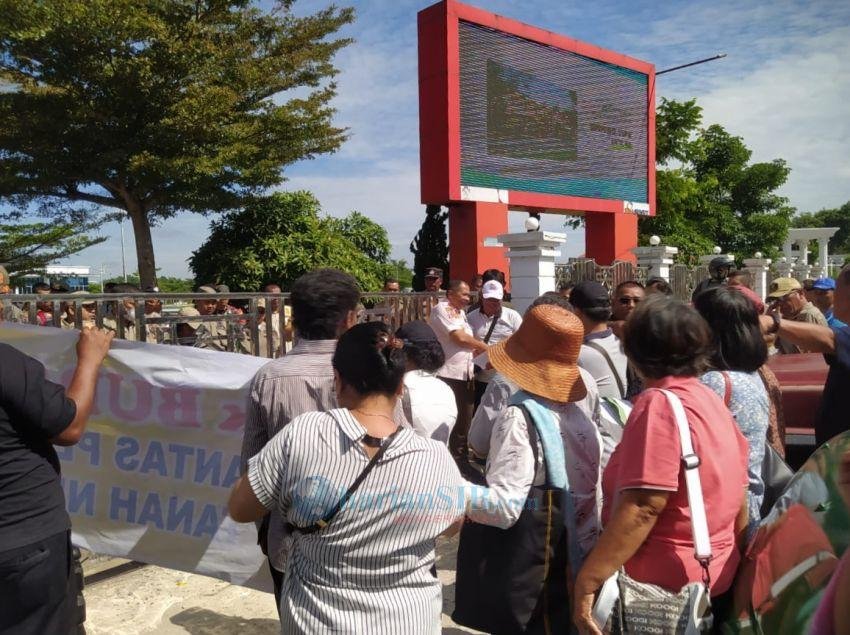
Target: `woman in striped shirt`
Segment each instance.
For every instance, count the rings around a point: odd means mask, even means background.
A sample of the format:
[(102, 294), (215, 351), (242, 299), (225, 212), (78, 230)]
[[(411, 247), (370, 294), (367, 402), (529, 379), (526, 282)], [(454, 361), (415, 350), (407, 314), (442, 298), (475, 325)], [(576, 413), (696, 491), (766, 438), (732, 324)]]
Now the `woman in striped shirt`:
[[(333, 360), (339, 409), (302, 414), (281, 430), (249, 463), (247, 472), (234, 487), (229, 504), (230, 515), (238, 522), (251, 522), (275, 508), (289, 521), (291, 533), (280, 609), (283, 633), (310, 633), (335, 630), (347, 632), (423, 634), (440, 632), (441, 586), (432, 573), (435, 538), (463, 517), (467, 500), (465, 484), (445, 445), (422, 437), (394, 423), (393, 412), (402, 389), (406, 360), (400, 344), (380, 322), (357, 325), (340, 338)], [(351, 491), (365, 471), (365, 479)]]

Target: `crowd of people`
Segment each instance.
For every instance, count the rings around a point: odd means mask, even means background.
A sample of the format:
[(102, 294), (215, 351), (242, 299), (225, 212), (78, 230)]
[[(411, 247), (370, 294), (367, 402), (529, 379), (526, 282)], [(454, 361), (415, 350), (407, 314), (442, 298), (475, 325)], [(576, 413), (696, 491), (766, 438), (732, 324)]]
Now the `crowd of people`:
[[(444, 280), (438, 267), (425, 270), (430, 317), (394, 328), (381, 321), (361, 323), (357, 281), (344, 272), (325, 268), (305, 274), (291, 287), (292, 350), (265, 365), (251, 382), (242, 448), (242, 475), (230, 494), (229, 513), (236, 522), (257, 522), (260, 547), (268, 558), (283, 633), (313, 633), (321, 631), (439, 633), (442, 589), (435, 573), (435, 539), (460, 531), (454, 618), (459, 623), (492, 633), (603, 632), (616, 627), (599, 605), (613, 576), (635, 593), (649, 587), (672, 594), (698, 588), (700, 618), (710, 596), (716, 611), (722, 611), (746, 544), (771, 504), (764, 469), (767, 458), (785, 453), (779, 386), (766, 364), (770, 355), (806, 351), (824, 353), (831, 364), (816, 429), (820, 442), (850, 428), (850, 282), (850, 266), (832, 279), (815, 280), (810, 289), (787, 277), (772, 282), (766, 304), (746, 286), (746, 279), (718, 269), (688, 305), (673, 298), (664, 279), (623, 282), (610, 293), (598, 282), (586, 281), (539, 296), (522, 314), (511, 308), (504, 273), (490, 269), (469, 282)], [(91, 407), (96, 371), (109, 347), (111, 332), (84, 328), (78, 345), (78, 371), (67, 391), (45, 380), (43, 366), (0, 343), (0, 598), (0, 632), (63, 632), (52, 625), (69, 624), (71, 578), (56, 582), (67, 558), (69, 523), (59, 487), (59, 470), (53, 445), (78, 441)], [(819, 622), (838, 628), (850, 624), (847, 602), (828, 601)], [(209, 287), (210, 300), (197, 301), (188, 318), (212, 315), (223, 308)], [(850, 592), (850, 566), (839, 568), (832, 593)], [(850, 460), (844, 480), (850, 497)], [(32, 565), (46, 552), (45, 564)]]
[[(138, 340), (136, 296), (151, 293), (144, 299), (145, 341), (153, 343), (174, 344), (212, 350), (253, 354), (255, 346), (247, 318), (242, 317), (248, 312), (249, 300), (231, 299), (229, 286), (222, 284), (202, 284), (193, 291), (204, 296), (176, 309), (176, 319), (164, 319), (162, 296), (156, 288), (143, 289), (131, 283), (108, 283), (103, 292), (120, 298), (102, 303), (101, 323), (103, 328), (113, 332), (121, 339)], [(30, 318), (30, 307), (28, 302), (18, 303), (6, 298), (2, 303), (7, 322), (33, 323), (40, 326), (70, 329), (94, 328), (97, 323), (97, 303), (90, 292), (82, 290), (71, 291), (63, 285), (40, 282), (33, 285), (33, 293), (45, 298), (34, 303), (34, 320)], [(257, 300), (257, 340), (258, 354), (263, 357), (278, 357), (292, 343), (291, 308), (278, 298), (270, 299), (268, 308), (265, 297)], [(268, 294), (283, 294), (280, 285), (268, 282), (257, 291)], [(9, 292), (7, 272), (0, 266), (0, 294)], [(56, 301), (50, 297), (58, 295), (78, 296), (74, 301)]]

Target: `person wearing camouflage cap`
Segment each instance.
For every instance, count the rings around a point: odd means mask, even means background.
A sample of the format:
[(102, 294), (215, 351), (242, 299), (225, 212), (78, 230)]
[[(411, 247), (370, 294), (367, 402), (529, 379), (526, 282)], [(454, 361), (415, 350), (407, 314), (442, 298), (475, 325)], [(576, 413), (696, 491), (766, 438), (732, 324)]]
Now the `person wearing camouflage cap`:
[[(767, 298), (770, 304), (770, 312), (777, 312), (781, 314), (782, 319), (828, 326), (826, 319), (820, 310), (806, 299), (801, 283), (795, 279), (782, 277), (772, 281)], [(776, 341), (776, 346), (779, 352), (785, 354), (799, 353), (808, 351), (779, 336)]]

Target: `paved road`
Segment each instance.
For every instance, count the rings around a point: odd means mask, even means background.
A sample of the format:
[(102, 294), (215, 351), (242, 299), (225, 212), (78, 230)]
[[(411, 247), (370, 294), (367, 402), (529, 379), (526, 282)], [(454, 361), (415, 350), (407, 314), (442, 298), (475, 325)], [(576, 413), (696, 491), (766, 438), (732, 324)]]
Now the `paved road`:
[[(89, 635), (175, 635), (189, 633), (193, 635), (271, 635), (279, 633), (279, 625), (272, 595), (202, 576), (151, 566), (143, 566), (92, 584), (86, 589), (87, 615), (86, 630)], [(443, 634), (450, 635), (476, 632), (455, 625), (448, 616), (453, 608), (457, 538), (438, 542), (437, 557), (438, 574), (443, 586), (444, 603)], [(105, 575), (105, 571), (125, 561), (102, 557), (90, 557), (84, 564), (86, 576)]]

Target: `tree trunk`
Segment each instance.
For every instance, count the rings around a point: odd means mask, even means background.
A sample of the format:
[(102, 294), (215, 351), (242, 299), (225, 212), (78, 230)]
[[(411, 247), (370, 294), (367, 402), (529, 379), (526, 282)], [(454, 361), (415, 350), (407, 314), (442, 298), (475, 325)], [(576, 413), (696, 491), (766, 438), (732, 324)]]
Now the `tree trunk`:
[(135, 240), (140, 283), (142, 290), (156, 285), (156, 272), (155, 259), (152, 241), (150, 222), (144, 204), (134, 201), (127, 204), (127, 212), (132, 222)]

